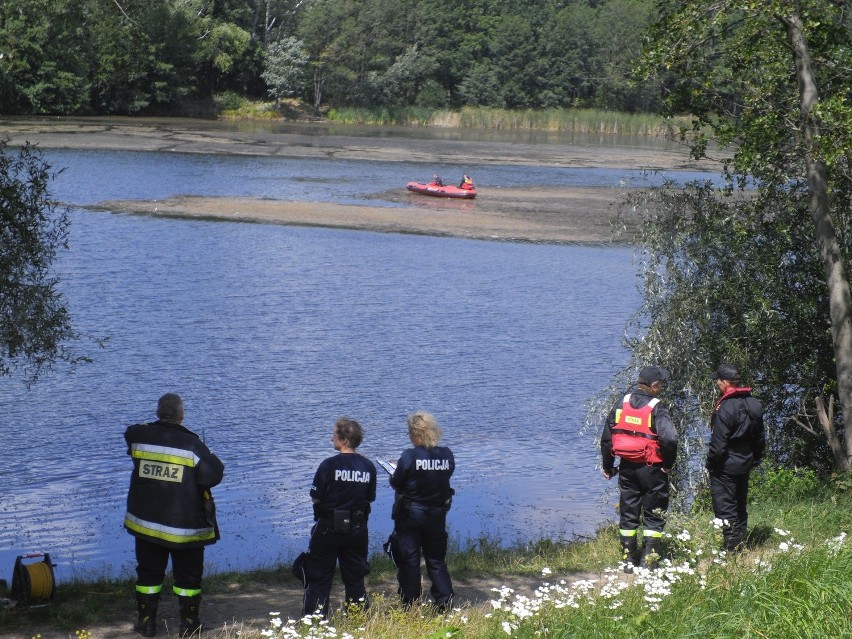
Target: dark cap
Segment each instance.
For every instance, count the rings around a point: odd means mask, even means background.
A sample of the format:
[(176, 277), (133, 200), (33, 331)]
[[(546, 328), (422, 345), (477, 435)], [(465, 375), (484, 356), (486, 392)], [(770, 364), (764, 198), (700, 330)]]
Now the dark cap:
[(644, 384), (650, 385), (658, 381), (668, 381), (670, 377), (669, 371), (660, 368), (656, 366), (648, 366), (641, 369), (639, 373), (638, 382)]
[(728, 364), (721, 364), (712, 376), (711, 379), (717, 380), (736, 381), (740, 381), (740, 374), (738, 370), (735, 366)]

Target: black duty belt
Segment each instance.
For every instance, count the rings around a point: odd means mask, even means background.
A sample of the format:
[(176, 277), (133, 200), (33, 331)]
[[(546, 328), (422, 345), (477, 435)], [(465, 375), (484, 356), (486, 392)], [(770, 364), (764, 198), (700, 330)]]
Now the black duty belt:
[[(353, 525), (359, 525), (364, 523), (367, 519), (365, 512), (361, 510), (350, 510), (349, 513), (350, 520)], [(333, 512), (327, 512), (319, 515), (318, 520), (333, 522), (334, 520), (334, 516)]]

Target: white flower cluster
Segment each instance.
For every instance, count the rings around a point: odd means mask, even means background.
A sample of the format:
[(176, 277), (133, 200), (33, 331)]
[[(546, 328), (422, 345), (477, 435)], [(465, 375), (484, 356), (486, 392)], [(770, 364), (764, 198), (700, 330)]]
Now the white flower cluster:
[(787, 552), (791, 550), (801, 550), (805, 547), (801, 544), (795, 543), (795, 539), (792, 537), (790, 532), (779, 528), (774, 528), (776, 534), (784, 538), (790, 538), (779, 543), (778, 549), (783, 552)]
[(490, 602), (493, 609), (506, 614), (507, 618), (501, 621), (501, 627), (506, 634), (510, 635), (519, 628), (520, 623), (541, 613), (544, 608), (560, 609), (568, 607), (580, 608), (583, 603), (592, 603), (597, 599), (609, 600), (609, 608), (616, 611), (623, 603), (618, 597), (630, 586), (644, 589), (644, 598), (650, 610), (657, 611), (663, 598), (671, 594), (674, 584), (686, 576), (696, 575), (695, 568), (687, 562), (676, 566), (666, 559), (657, 569), (637, 568), (633, 578), (628, 580), (618, 568), (607, 569), (603, 580), (590, 579), (573, 581), (570, 585), (563, 580), (555, 584), (545, 583), (537, 589), (531, 597), (514, 593), (513, 589), (506, 587), (492, 589), (499, 596)]
[(673, 586), (679, 581), (688, 576), (694, 576), (698, 573), (692, 564), (686, 562), (676, 565), (667, 560), (663, 560), (659, 568), (652, 570), (640, 567), (636, 569), (636, 574), (633, 585), (643, 588), (645, 592), (644, 599), (647, 603), (650, 611), (658, 611), (663, 598), (671, 594)]
[[(299, 620), (289, 619), (285, 622), (281, 620), (279, 612), (271, 612), (270, 628), (260, 631), (262, 636), (274, 639), (356, 639), (352, 635), (344, 632), (339, 638), (337, 629), (319, 614), (307, 615)], [(297, 627), (298, 623), (302, 627)]]
[(502, 629), (510, 635), (517, 628), (520, 622), (533, 617), (549, 606), (558, 609), (568, 607), (579, 608), (583, 601), (592, 601), (596, 596), (597, 580), (578, 580), (569, 585), (563, 580), (556, 584), (545, 583), (536, 589), (531, 597), (519, 594), (512, 597), (515, 591), (509, 587), (493, 588), (492, 591), (497, 593), (497, 599), (490, 601), (492, 609), (507, 614), (507, 619), (501, 622)]
[(827, 541), (826, 543), (832, 551), (836, 552), (842, 548), (846, 541), (847, 537), (847, 532), (841, 532), (838, 536)]

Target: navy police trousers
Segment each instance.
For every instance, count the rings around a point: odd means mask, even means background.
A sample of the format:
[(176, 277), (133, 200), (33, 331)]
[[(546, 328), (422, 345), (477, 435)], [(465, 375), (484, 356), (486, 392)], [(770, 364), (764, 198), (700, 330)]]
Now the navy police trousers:
[(395, 522), (395, 530), (391, 537), (389, 552), (398, 570), (399, 594), (404, 605), (409, 605), (419, 600), (421, 596), (421, 574), (420, 569), (421, 551), (425, 561), (427, 573), (432, 584), (430, 592), (437, 607), (445, 609), (450, 607), (453, 594), (452, 583), (445, 561), (447, 551), (446, 512), (443, 508), (428, 507), (412, 502)]

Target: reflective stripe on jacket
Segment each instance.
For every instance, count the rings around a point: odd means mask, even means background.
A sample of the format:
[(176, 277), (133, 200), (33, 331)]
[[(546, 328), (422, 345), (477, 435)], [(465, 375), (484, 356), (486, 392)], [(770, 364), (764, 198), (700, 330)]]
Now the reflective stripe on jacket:
[(156, 544), (168, 547), (194, 547), (214, 543), (219, 537), (215, 516), (215, 509), (209, 489), (218, 484), (223, 476), (224, 466), (195, 433), (178, 424), (159, 421), (148, 424), (139, 424), (129, 427), (126, 432), (127, 451), (133, 461), (124, 526), (130, 534)]
[(629, 393), (624, 398), (621, 409), (616, 411), (616, 423), (612, 429), (612, 454), (632, 462), (643, 462), (647, 464), (662, 464), (663, 460), (659, 444), (659, 437), (652, 428), (652, 414), (655, 407), (659, 402), (659, 398), (653, 398), (647, 405), (637, 408), (631, 407)]

